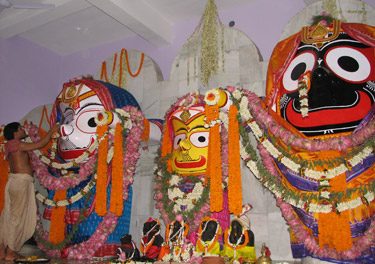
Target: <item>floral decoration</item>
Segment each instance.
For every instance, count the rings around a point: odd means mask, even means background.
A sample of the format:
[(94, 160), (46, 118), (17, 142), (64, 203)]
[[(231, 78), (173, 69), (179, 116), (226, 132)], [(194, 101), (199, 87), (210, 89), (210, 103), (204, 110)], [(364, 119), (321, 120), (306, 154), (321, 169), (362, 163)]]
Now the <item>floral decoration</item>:
[[(116, 227), (118, 217), (109, 211), (103, 218), (95, 232), (87, 241), (66, 247), (69, 243), (73, 235), (68, 235), (65, 240), (57, 245), (48, 243), (48, 232), (44, 231), (40, 224), (37, 230), (37, 240), (38, 244), (49, 256), (58, 257), (63, 256), (74, 259), (84, 259), (91, 258), (94, 254), (106, 241), (108, 237)], [(50, 204), (54, 206), (63, 206), (73, 203), (79, 199), (83, 198), (88, 199), (90, 191), (96, 183), (96, 176), (91, 176), (95, 171), (95, 165), (97, 161), (96, 149), (93, 155), (84, 163), (81, 166), (78, 174), (74, 174), (76, 177), (69, 176), (59, 177), (52, 176), (48, 170), (56, 170), (56, 168), (50, 168), (44, 163), (40, 161), (35, 153), (32, 153), (32, 164), (39, 182), (46, 188), (50, 190), (60, 190), (71, 188), (76, 186), (81, 182), (89, 177), (94, 178), (82, 190), (68, 200), (63, 200), (55, 202), (47, 199), (42, 195), (38, 193), (38, 197), (46, 204)], [(143, 128), (143, 115), (137, 108), (130, 106), (125, 106), (124, 108), (115, 110), (123, 126), (123, 136), (126, 137), (124, 144), (125, 154), (123, 160), (124, 165), (123, 190), (123, 199), (127, 201), (129, 185), (133, 183), (133, 178), (136, 167), (136, 163), (140, 155), (139, 151), (140, 139)], [(35, 126), (31, 125), (29, 129), (29, 135), (33, 141), (38, 140), (37, 131)], [(107, 159), (108, 164), (113, 158), (113, 151), (109, 151)], [(80, 220), (73, 228), (73, 232), (82, 220), (83, 212), (81, 212)], [(110, 131), (109, 136), (110, 143), (113, 141), (113, 131)], [(76, 169), (73, 167), (67, 169)], [(86, 210), (86, 207), (81, 210)]]

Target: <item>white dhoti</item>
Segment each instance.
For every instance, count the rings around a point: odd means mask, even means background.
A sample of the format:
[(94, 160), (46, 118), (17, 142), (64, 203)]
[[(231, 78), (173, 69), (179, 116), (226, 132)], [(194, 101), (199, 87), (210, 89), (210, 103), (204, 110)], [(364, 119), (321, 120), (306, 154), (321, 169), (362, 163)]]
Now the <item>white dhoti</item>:
[(8, 179), (5, 189), (4, 198), (4, 207), (0, 219), (0, 243), (14, 251), (18, 252), (26, 241), (31, 238), (34, 233), (36, 225), (36, 218), (37, 210), (35, 198), (34, 183), (33, 177), (27, 174), (20, 173), (16, 174), (10, 173)]

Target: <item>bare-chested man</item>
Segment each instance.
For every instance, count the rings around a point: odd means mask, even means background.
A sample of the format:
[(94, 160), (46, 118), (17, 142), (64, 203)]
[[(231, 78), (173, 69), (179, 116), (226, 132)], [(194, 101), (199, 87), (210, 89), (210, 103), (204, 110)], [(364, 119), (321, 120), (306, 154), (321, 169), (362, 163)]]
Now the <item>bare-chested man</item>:
[(33, 178), (33, 170), (30, 163), (28, 152), (29, 151), (44, 147), (49, 141), (54, 133), (58, 131), (57, 123), (47, 134), (44, 138), (37, 142), (33, 143), (28, 143), (20, 141), (26, 137), (26, 133), (23, 127), (16, 121), (5, 126), (4, 131), (4, 136), (7, 141), (6, 148), (6, 156), (9, 162), (10, 170), (8, 180), (5, 188), (4, 201), (4, 207), (0, 217), (0, 258), (9, 261), (13, 260), (18, 257), (17, 253), (26, 241), (31, 238), (35, 230), (36, 222), (36, 207)]

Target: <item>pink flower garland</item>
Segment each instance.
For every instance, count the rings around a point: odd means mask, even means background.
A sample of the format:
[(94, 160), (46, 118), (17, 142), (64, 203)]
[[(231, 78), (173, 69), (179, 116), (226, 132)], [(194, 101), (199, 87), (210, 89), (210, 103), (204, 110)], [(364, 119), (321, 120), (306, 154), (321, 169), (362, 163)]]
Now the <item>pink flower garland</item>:
[[(117, 224), (118, 217), (109, 212), (104, 216), (98, 227), (92, 236), (87, 241), (65, 248), (62, 253), (58, 250), (51, 250), (44, 247), (42, 243), (38, 243), (39, 247), (43, 249), (50, 257), (60, 257), (63, 255), (73, 259), (86, 259), (91, 258), (100, 247), (104, 245), (108, 237), (113, 231)], [(143, 129), (143, 115), (137, 108), (130, 106), (126, 106), (122, 109), (130, 114), (130, 118), (132, 122), (132, 126), (125, 141), (124, 170), (123, 184), (124, 188), (124, 192), (123, 196), (124, 202), (128, 197), (128, 186), (133, 183), (137, 160), (140, 156), (139, 149), (141, 136)], [(46, 240), (48, 240), (48, 232), (43, 232), (42, 237)]]
[(272, 116), (262, 107), (261, 99), (254, 93), (248, 90), (243, 89), (242, 92), (248, 99), (248, 107), (258, 124), (269, 129), (275, 136), (280, 138), (286, 144), (298, 148), (302, 148), (311, 151), (328, 150), (335, 149), (340, 151), (344, 151), (350, 148), (358, 146), (362, 144), (371, 137), (375, 135), (375, 120), (373, 117), (366, 126), (362, 127), (357, 131), (351, 135), (338, 137), (330, 139), (309, 139), (303, 138), (291, 132), (276, 122)]
[[(51, 175), (48, 170), (48, 166), (41, 161), (34, 152), (31, 152), (31, 163), (34, 169), (37, 178), (40, 184), (44, 187), (49, 190), (62, 190), (75, 187), (81, 182), (87, 179), (93, 172), (94, 167), (97, 160), (97, 156), (96, 155), (97, 151), (95, 150), (93, 154), (88, 161), (83, 164), (80, 168), (78, 175), (75, 173), (76, 177), (62, 177), (58, 178)], [(37, 133), (37, 126), (30, 124), (28, 128), (29, 135), (33, 142), (37, 142), (40, 138)]]

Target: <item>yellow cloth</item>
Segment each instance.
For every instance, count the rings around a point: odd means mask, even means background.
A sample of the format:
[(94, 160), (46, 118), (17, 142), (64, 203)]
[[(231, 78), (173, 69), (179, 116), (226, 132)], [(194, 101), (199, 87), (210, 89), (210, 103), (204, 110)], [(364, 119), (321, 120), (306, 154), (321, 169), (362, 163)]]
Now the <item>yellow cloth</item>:
[[(255, 261), (256, 259), (255, 247), (247, 246), (243, 247), (242, 247), (236, 250), (236, 258), (237, 260), (241, 258), (244, 260), (249, 261)], [(221, 255), (224, 257), (226, 256), (233, 260), (234, 256), (234, 249), (225, 245)]]
[(27, 174), (22, 173), (14, 174), (10, 173), (5, 187), (4, 208), (0, 217), (0, 243), (14, 251), (19, 251), (25, 242), (33, 236), (36, 225), (36, 217), (37, 211), (35, 196), (33, 177)]

